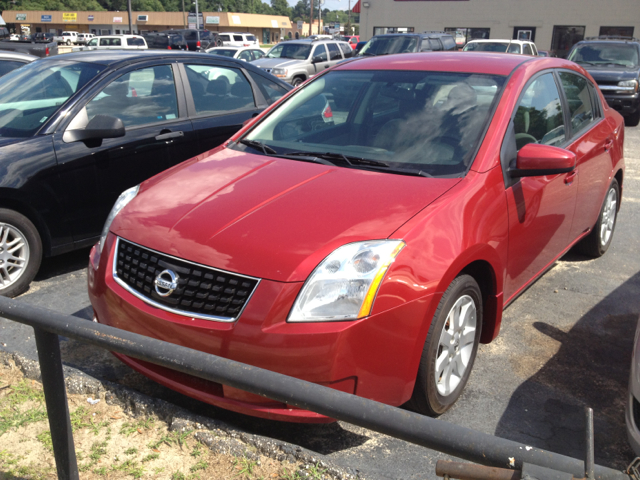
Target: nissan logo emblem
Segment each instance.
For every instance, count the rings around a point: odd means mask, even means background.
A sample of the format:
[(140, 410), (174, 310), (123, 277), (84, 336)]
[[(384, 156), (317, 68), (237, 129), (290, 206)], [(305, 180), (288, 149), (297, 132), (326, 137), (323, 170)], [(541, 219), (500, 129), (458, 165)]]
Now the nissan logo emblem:
[(171, 270), (164, 270), (155, 277), (154, 283), (155, 289), (158, 295), (162, 297), (166, 297), (170, 295), (174, 292), (178, 285), (179, 276)]

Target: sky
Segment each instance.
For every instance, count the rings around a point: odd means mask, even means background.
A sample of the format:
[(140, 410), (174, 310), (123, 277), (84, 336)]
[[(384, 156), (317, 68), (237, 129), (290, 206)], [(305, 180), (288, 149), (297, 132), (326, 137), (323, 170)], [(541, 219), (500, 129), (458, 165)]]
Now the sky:
[[(349, 7), (349, 0), (325, 0), (325, 2), (322, 6), (323, 9), (327, 8), (331, 10), (342, 10), (346, 11)], [(295, 6), (298, 0), (288, 0), (289, 6)], [(353, 8), (357, 0), (351, 0), (351, 8)], [(317, 13), (317, 0), (314, 0), (314, 8), (316, 8)]]

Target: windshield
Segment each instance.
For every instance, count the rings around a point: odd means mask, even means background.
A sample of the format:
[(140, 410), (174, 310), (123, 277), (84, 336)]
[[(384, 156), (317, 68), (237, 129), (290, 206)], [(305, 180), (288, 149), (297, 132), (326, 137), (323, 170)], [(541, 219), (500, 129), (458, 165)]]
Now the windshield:
[(64, 61), (40, 61), (31, 63), (0, 78), (0, 137), (27, 137), (33, 135), (50, 117), (54, 115), (69, 98), (106, 67), (102, 65), (86, 63), (75, 63)]
[(270, 58), (286, 58), (303, 60), (309, 57), (311, 50), (311, 45), (303, 44), (281, 43), (270, 50), (265, 57)]
[(601, 64), (612, 64), (629, 67), (635, 67), (639, 65), (638, 50), (635, 45), (621, 44), (603, 44), (587, 44), (579, 46), (572, 51), (568, 59), (577, 63), (596, 65)]
[(504, 82), (504, 77), (472, 74), (413, 71), (332, 71), (310, 83), (291, 96), (243, 138), (234, 148), (255, 153), (312, 161), (317, 157), (344, 167), (372, 169), (393, 173), (420, 174), (426, 176), (459, 176), (464, 174), (473, 160), (474, 152), (490, 116), (493, 103)]
[(507, 51), (509, 44), (508, 42), (468, 42), (463, 49), (463, 51), (474, 51), (495, 52), (499, 52), (503, 53)]
[(237, 51), (237, 49), (225, 49), (215, 48), (217, 49), (212, 49), (209, 53), (216, 55), (219, 55), (229, 57), (233, 57)]
[(364, 46), (360, 52), (360, 55), (381, 55), (414, 52), (417, 50), (417, 45), (418, 39), (414, 36), (395, 36), (382, 36), (374, 37)]

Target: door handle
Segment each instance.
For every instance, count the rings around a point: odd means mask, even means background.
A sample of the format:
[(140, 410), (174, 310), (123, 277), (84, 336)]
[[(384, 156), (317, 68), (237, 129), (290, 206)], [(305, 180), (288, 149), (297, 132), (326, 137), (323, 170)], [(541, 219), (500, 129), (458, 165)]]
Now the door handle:
[(155, 140), (160, 141), (178, 138), (183, 137), (184, 135), (183, 131), (172, 132), (168, 131), (170, 132), (162, 133), (160, 134), (155, 137)]
[(574, 171), (570, 173), (565, 177), (564, 182), (565, 184), (570, 185), (572, 184), (576, 177), (578, 172), (574, 170)]
[(613, 139), (608, 138), (604, 145), (604, 151), (607, 152), (612, 148), (613, 144)]

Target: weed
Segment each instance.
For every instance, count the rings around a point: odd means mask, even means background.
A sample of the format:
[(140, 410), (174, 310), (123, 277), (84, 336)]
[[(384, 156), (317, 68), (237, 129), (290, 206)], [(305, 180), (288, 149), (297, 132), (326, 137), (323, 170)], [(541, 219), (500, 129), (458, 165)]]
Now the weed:
[(162, 473), (165, 469), (165, 467), (159, 467), (154, 469), (154, 474), (157, 475), (160, 473)]
[(147, 455), (141, 459), (141, 463), (145, 463), (150, 461), (158, 459), (160, 455), (158, 454), (160, 453), (153, 453)]
[(244, 457), (236, 458), (233, 462), (234, 467), (237, 471), (237, 475), (245, 475), (249, 477), (253, 475), (253, 471), (257, 464), (257, 462), (248, 459)]
[(101, 467), (93, 470), (93, 474), (94, 473), (98, 475), (105, 476), (107, 475), (107, 468), (105, 467)]
[(203, 460), (198, 461), (196, 464), (190, 467), (190, 470), (192, 473), (201, 470), (206, 470), (204, 469), (208, 468), (209, 464)]
[(321, 480), (326, 472), (327, 472), (327, 469), (325, 468), (320, 467), (318, 463), (314, 464), (316, 465), (312, 465), (308, 468), (308, 472), (311, 479), (316, 480)]
[(196, 445), (193, 449), (193, 450), (190, 454), (191, 456), (196, 458), (203, 454), (202, 450), (201, 452), (201, 448), (200, 444), (196, 444)]
[(293, 470), (289, 471), (286, 467), (283, 467), (279, 474), (279, 479), (284, 480), (298, 480), (301, 478), (298, 472), (299, 471)]
[(21, 412), (17, 407), (17, 405), (13, 405), (0, 411), (0, 436), (2, 435), (11, 428), (18, 428), (33, 423), (46, 420), (47, 416), (46, 411), (43, 406), (36, 408), (31, 408), (24, 412)]
[(171, 480), (187, 480), (185, 475), (181, 472), (179, 471), (177, 471), (171, 474)]
[(51, 435), (50, 430), (45, 430), (36, 436), (36, 439), (42, 443), (45, 449), (46, 449), (51, 452), (53, 452), (53, 448), (52, 439)]
[(175, 432), (169, 433), (163, 436), (158, 440), (154, 442), (149, 443), (148, 447), (152, 449), (157, 449), (160, 445), (165, 444), (169, 446), (174, 444), (178, 444), (182, 448), (183, 444), (186, 439), (194, 430), (189, 430), (183, 433)]
[(155, 419), (152, 417), (148, 417), (145, 419), (140, 419), (134, 422), (125, 422), (121, 427), (120, 433), (129, 436), (134, 433), (137, 432), (141, 433), (142, 430), (147, 430), (152, 428), (155, 423)]
[(133, 447), (132, 447), (124, 451), (125, 455), (135, 455), (137, 452), (138, 454), (138, 449)]
[(120, 464), (112, 467), (112, 470), (117, 471), (121, 471), (128, 475), (131, 475), (135, 479), (140, 478), (144, 473), (144, 467), (138, 465), (138, 463), (131, 459), (129, 459)]
[(91, 452), (89, 457), (92, 461), (96, 462), (107, 454), (106, 446), (107, 448), (107, 441), (101, 442), (94, 442), (91, 448)]

